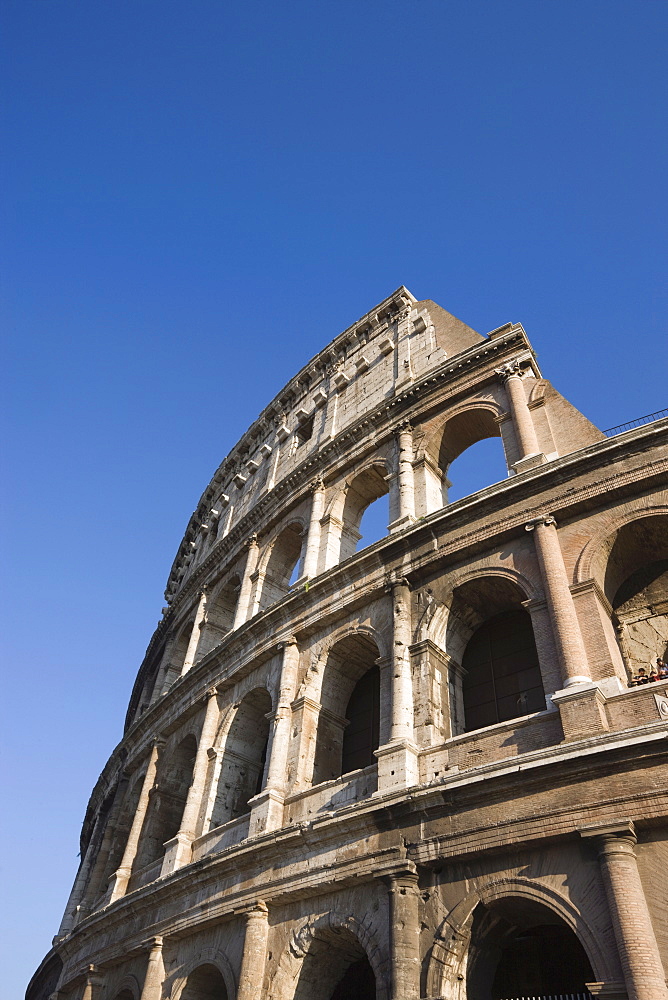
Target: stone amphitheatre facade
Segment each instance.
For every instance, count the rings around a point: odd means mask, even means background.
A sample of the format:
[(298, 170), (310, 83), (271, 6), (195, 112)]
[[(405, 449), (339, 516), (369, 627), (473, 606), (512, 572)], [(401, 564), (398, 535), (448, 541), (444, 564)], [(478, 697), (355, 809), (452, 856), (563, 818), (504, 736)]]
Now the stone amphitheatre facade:
[[(418, 301), (403, 286), (325, 348), (273, 400), (220, 466), (191, 519), (169, 575), (164, 613), (138, 673), (123, 736), (94, 789), (83, 826), (80, 867), (59, 933), (28, 989), (27, 1000), (487, 1000), (577, 994), (619, 1000), (667, 1000), (664, 964), (668, 967), (668, 679), (634, 684), (668, 644), (667, 418), (606, 437), (544, 380), (522, 325), (508, 323), (483, 337), (429, 300)], [(509, 477), (448, 504), (448, 467), (466, 448), (487, 437), (500, 437)], [(390, 522), (387, 536), (358, 552), (359, 526), (365, 508), (388, 493)]]

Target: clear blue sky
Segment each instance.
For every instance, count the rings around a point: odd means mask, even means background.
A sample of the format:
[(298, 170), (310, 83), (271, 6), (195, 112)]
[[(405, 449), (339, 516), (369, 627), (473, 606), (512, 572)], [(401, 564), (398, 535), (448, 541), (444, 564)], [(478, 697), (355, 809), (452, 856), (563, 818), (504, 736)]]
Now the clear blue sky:
[(5, 802), (12, 800), (1, 856), (9, 925), (0, 935), (6, 1000), (19, 997), (56, 931), (76, 868), (79, 830), (89, 792), (120, 733), (132, 681), (160, 612), (166, 577), (188, 517), (216, 466), (269, 399), (324, 344), (402, 283), (485, 332), (511, 319), (525, 324), (546, 376), (602, 429), (668, 405), (666, 382), (666, 3), (661, 0), (450, 0), (229, 3), (217, 0), (4, 0), (5, 148), (2, 305), (6, 335), (6, 513), (4, 538)]

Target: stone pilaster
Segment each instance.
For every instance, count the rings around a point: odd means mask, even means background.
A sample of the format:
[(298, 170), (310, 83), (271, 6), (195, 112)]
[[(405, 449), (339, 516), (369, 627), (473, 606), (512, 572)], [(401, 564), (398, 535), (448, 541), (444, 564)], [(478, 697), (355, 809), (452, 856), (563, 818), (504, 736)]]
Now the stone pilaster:
[(207, 603), (207, 592), (205, 588), (200, 592), (200, 598), (194, 622), (185, 657), (181, 670), (181, 676), (188, 672), (194, 664), (200, 639), (202, 626), (205, 620)]
[(546, 515), (536, 518), (524, 526), (526, 531), (533, 533), (542, 580), (559, 657), (564, 689), (579, 684), (590, 684), (591, 680), (584, 645), (559, 542), (555, 518)]
[(387, 877), (390, 905), (391, 985), (390, 1000), (420, 1000), (420, 965), (419, 936), (420, 930), (418, 900), (418, 877), (415, 871), (408, 868), (404, 871)]
[(149, 957), (140, 1000), (161, 1000), (162, 992), (162, 987), (165, 976), (165, 972), (163, 958), (163, 938), (158, 936), (153, 938), (150, 943)]
[(299, 661), (299, 649), (295, 639), (290, 638), (279, 645), (283, 658), (278, 703), (272, 719), (272, 734), (270, 739), (269, 758), (266, 787), (252, 799), (252, 807), (250, 825), (251, 834), (265, 830), (278, 829), (283, 825), (283, 811), (292, 715), (291, 703), (294, 699)]
[(83, 990), (81, 996), (81, 1000), (98, 1000), (101, 996), (104, 986), (104, 981), (95, 965), (88, 965), (82, 974), (83, 978)]
[(545, 462), (545, 457), (540, 451), (532, 416), (527, 402), (522, 380), (522, 370), (520, 361), (511, 361), (496, 370), (496, 374), (501, 378), (505, 385), (518, 447), (521, 454), (519, 460), (512, 465), (513, 471), (520, 472)]
[(410, 588), (406, 579), (397, 579), (390, 584), (393, 612), (393, 644), (390, 668), (392, 672), (391, 685), (391, 704), (389, 742), (375, 751), (378, 762), (378, 789), (379, 793), (416, 784), (419, 780), (418, 753), (414, 738), (414, 716), (412, 675), (409, 649), (411, 642)]
[(247, 620), (253, 588), (253, 578), (256, 570), (259, 553), (259, 547), (257, 541), (257, 536), (253, 533), (247, 541), (247, 556), (234, 619), (233, 629), (239, 628)]
[(415, 491), (413, 461), (414, 457), (412, 427), (408, 421), (403, 421), (396, 430), (395, 435), (397, 451), (397, 475), (394, 483), (398, 493), (396, 506), (398, 513), (396, 519), (389, 525), (390, 531), (400, 530), (415, 522)]
[(258, 900), (252, 909), (245, 914), (246, 924), (244, 944), (237, 994), (237, 1000), (261, 1000), (266, 960), (266, 952), (268, 933), (268, 909), (263, 901)]
[(302, 576), (308, 579), (317, 576), (320, 550), (321, 530), (321, 521), (324, 512), (325, 496), (325, 488), (322, 479), (316, 479), (311, 486), (312, 500), (303, 572)]
[(636, 839), (633, 825), (630, 821), (581, 829), (581, 835), (594, 841), (598, 854), (600, 866), (629, 1000), (668, 1000), (666, 979), (634, 851)]
[(192, 854), (192, 843), (198, 834), (197, 823), (200, 814), (208, 765), (208, 752), (215, 739), (220, 715), (217, 689), (212, 687), (207, 693), (206, 709), (193, 769), (192, 781), (189, 788), (179, 830), (175, 837), (165, 845), (165, 854), (161, 874), (165, 875), (190, 862)]
[(133, 864), (137, 854), (140, 836), (145, 820), (149, 802), (151, 790), (155, 783), (159, 754), (164, 745), (164, 741), (159, 739), (154, 741), (152, 746), (148, 764), (137, 806), (120, 866), (111, 878), (110, 890), (110, 903), (125, 894), (132, 870)]

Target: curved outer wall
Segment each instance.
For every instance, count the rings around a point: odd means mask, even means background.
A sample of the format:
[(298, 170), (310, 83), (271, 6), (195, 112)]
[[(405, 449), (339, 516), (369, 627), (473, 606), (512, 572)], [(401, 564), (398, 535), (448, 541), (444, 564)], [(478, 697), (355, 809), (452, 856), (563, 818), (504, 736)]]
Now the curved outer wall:
[[(634, 685), (640, 666), (667, 652), (666, 420), (607, 438), (543, 379), (523, 328), (509, 322), (484, 338), (429, 300), (418, 301), (403, 286), (325, 348), (274, 399), (220, 466), (189, 523), (166, 585), (167, 606), (138, 673), (122, 738), (94, 789), (82, 830), (82, 861), (55, 945), (30, 983), (26, 1000), (331, 999), (361, 969), (378, 1000), (509, 997), (503, 966), (518, 930), (538, 942), (560, 933), (580, 960), (591, 996), (664, 1000), (668, 926), (665, 892), (668, 680)], [(464, 449), (487, 437), (499, 437), (509, 477), (453, 504), (447, 501), (449, 466)], [(370, 502), (389, 496), (388, 536), (357, 553), (360, 519)], [(534, 982), (551, 983), (548, 972), (533, 970)], [(513, 988), (519, 996), (532, 984), (520, 977)]]

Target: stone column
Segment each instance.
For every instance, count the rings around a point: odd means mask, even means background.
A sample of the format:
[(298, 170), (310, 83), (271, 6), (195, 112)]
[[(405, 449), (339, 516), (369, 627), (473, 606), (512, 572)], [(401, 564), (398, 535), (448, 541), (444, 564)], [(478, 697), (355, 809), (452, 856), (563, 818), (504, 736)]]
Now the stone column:
[(159, 753), (164, 745), (164, 740), (155, 740), (153, 744), (139, 799), (126, 845), (119, 868), (112, 877), (111, 884), (110, 903), (125, 894), (138, 848), (140, 835), (144, 824), (149, 803), (150, 794), (155, 782)]
[(525, 526), (525, 530), (534, 534), (535, 545), (561, 669), (564, 688), (582, 684), (591, 684), (591, 680), (584, 645), (559, 542), (555, 518), (546, 515), (534, 519)]
[(81, 1000), (95, 1000), (99, 997), (104, 984), (102, 978), (99, 974), (97, 967), (94, 965), (90, 965), (83, 971), (84, 981), (83, 991), (81, 995)]
[(321, 533), (321, 520), (324, 512), (325, 490), (323, 479), (317, 479), (311, 484), (312, 499), (307, 542), (302, 577), (311, 578), (317, 575), (318, 569)]
[(113, 803), (109, 812), (100, 847), (79, 905), (78, 917), (87, 915), (92, 909), (104, 892), (108, 892), (108, 877), (105, 881), (110, 854), (128, 785), (128, 775), (122, 772), (114, 797)]
[(390, 903), (391, 979), (390, 1000), (420, 1000), (420, 971), (418, 889), (418, 877), (416, 872), (407, 868), (407, 870), (387, 877)]
[(412, 427), (409, 421), (403, 421), (397, 428), (395, 433), (397, 448), (397, 475), (396, 480), (398, 492), (398, 498), (396, 519), (390, 524), (390, 530), (399, 530), (412, 524), (415, 520), (415, 491), (413, 461), (414, 460)]
[(163, 938), (158, 936), (151, 940), (149, 956), (145, 977), (140, 1000), (160, 1000), (162, 993), (162, 986), (165, 976), (162, 950), (163, 948)]
[(239, 984), (236, 996), (237, 1000), (257, 1000), (261, 997), (263, 984), (266, 960), (266, 950), (268, 934), (268, 909), (263, 901), (258, 900), (252, 909), (245, 914), (246, 922), (244, 945), (239, 980)]
[(175, 837), (167, 843), (161, 874), (165, 875), (190, 862), (192, 854), (192, 843), (197, 835), (197, 825), (205, 789), (206, 775), (208, 764), (208, 751), (215, 740), (220, 714), (216, 687), (207, 691), (206, 709), (193, 769), (192, 781), (189, 788), (179, 830)]
[(296, 685), (299, 662), (299, 649), (295, 639), (291, 638), (279, 644), (283, 659), (281, 673), (278, 703), (272, 718), (272, 733), (270, 738), (267, 777), (265, 788), (253, 798), (250, 825), (250, 834), (260, 833), (264, 830), (279, 829), (283, 824), (283, 812), (292, 716), (291, 704), (295, 696)]
[(252, 534), (247, 542), (247, 555), (243, 578), (241, 586), (233, 625), (233, 629), (236, 629), (243, 625), (247, 619), (252, 592), (253, 582), (253, 576), (255, 572), (259, 555), (259, 547), (257, 541), (257, 534)]
[(390, 584), (393, 612), (393, 632), (391, 702), (391, 713), (389, 743), (377, 749), (379, 793), (395, 787), (407, 787), (418, 782), (418, 766), (417, 747), (414, 741), (414, 716), (412, 674), (409, 650), (411, 637), (410, 589), (407, 581), (401, 577)]
[(200, 638), (201, 630), (202, 625), (205, 619), (207, 602), (207, 592), (205, 587), (201, 592), (200, 599), (184, 661), (181, 671), (181, 677), (190, 670), (194, 663)]
[(634, 848), (636, 841), (633, 823), (627, 822), (580, 830), (582, 837), (593, 839), (598, 852), (600, 866), (629, 1000), (668, 1000), (668, 992), (665, 975), (639, 872)]
[[(544, 462), (544, 457), (540, 451), (535, 429), (522, 383), (522, 370), (520, 361), (510, 361), (495, 372), (505, 384), (518, 446), (521, 454), (517, 464), (522, 463), (530, 457), (540, 458)], [(534, 463), (528, 463), (526, 467), (530, 467), (534, 464), (541, 464), (538, 460)], [(523, 468), (516, 469), (523, 472)]]

